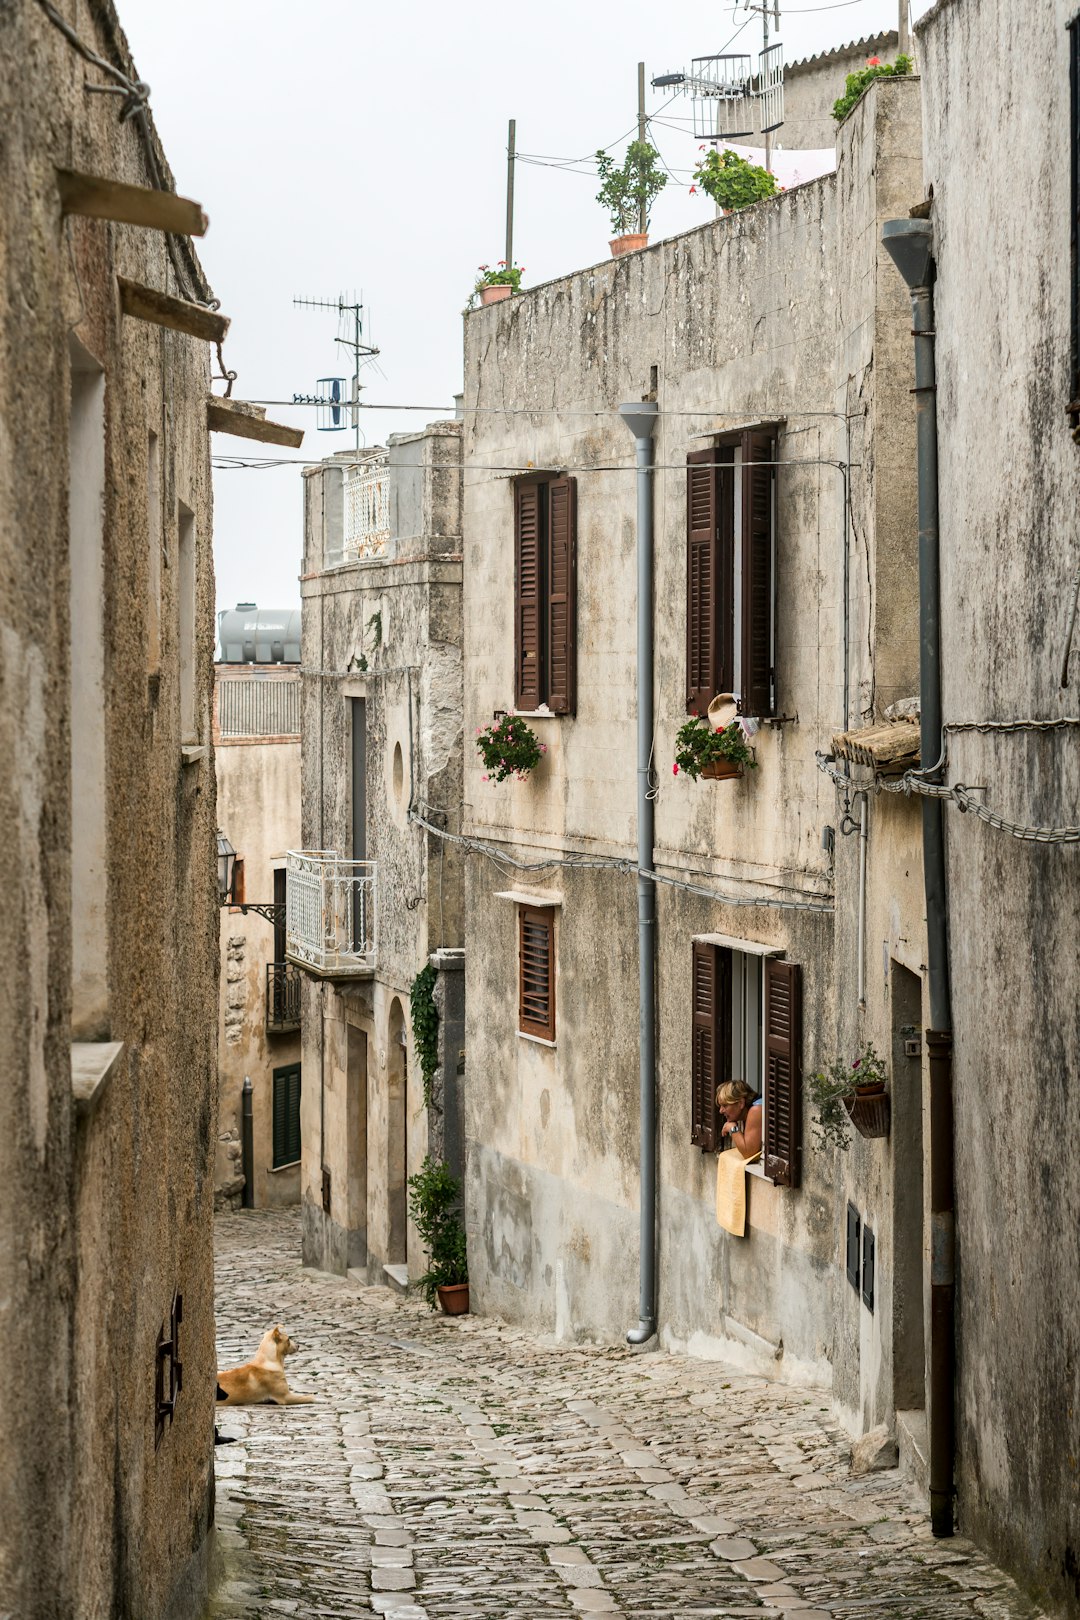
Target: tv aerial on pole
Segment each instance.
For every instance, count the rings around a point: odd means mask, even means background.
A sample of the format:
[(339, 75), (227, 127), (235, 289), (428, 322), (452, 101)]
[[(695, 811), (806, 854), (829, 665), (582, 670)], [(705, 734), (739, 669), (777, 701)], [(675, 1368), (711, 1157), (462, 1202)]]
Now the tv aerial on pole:
[[(652, 88), (671, 88), (692, 98), (694, 137), (714, 143), (751, 138), (759, 126), (765, 142), (765, 168), (772, 172), (772, 134), (784, 121), (783, 92), (783, 47), (779, 41), (769, 42), (769, 24), (771, 16), (778, 32), (780, 24), (780, 0), (739, 0), (740, 9), (763, 16), (763, 47), (758, 56), (756, 76), (752, 70), (752, 59), (748, 53), (725, 53), (691, 59), (691, 72), (673, 71), (652, 78)], [(755, 118), (755, 103), (760, 111)]]
[[(293, 306), (321, 310), (336, 311), (339, 316), (339, 334), (335, 341), (353, 351), (353, 368), (350, 397), (346, 398), (346, 378), (338, 376), (317, 379), (318, 394), (311, 396), (293, 394), (293, 403), (318, 406), (317, 431), (341, 431), (349, 425), (348, 416), (350, 412), (356, 434), (356, 451), (360, 451), (359, 377), (362, 360), (372, 360), (380, 353), (379, 349), (363, 342), (363, 305), (361, 301), (347, 302), (343, 294), (336, 301), (293, 298)], [(347, 328), (351, 321), (351, 335), (340, 336), (340, 327)]]

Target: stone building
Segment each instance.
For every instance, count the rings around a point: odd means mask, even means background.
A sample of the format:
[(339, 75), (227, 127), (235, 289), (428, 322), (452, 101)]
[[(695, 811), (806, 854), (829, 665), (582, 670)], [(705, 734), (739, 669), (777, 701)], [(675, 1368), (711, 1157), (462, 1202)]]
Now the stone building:
[[(909, 301), (879, 241), (881, 222), (921, 198), (919, 86), (913, 79), (876, 83), (838, 132), (836, 171), (758, 206), (468, 315), (465, 325), (465, 738), (511, 707), (523, 711), (548, 752), (527, 781), (495, 784), (466, 749), (464, 833), (518, 866), (471, 858), (466, 866), (467, 1010), (467, 1207), (474, 1306), (570, 1338), (622, 1339), (636, 1321), (641, 1187), (635, 790), (637, 693), (634, 444), (617, 409), (624, 401), (654, 407), (653, 801), (655, 818), (658, 1340), (830, 1390), (858, 1433), (924, 1403), (923, 1065), (908, 1045), (924, 1021), (919, 809), (899, 794), (871, 800), (845, 762), (839, 787), (817, 767), (836, 735), (878, 728), (918, 690), (915, 484)], [(803, 1077), (829, 1059), (853, 1060), (868, 1039), (891, 1061), (892, 1134), (825, 1151), (814, 1146)], [(765, 1160), (748, 1171), (748, 1236), (730, 1237), (715, 1222), (718, 1128), (714, 1083), (741, 1076), (765, 1092)], [(695, 781), (673, 773), (676, 732), (721, 692), (741, 693), (745, 715), (758, 719), (755, 768), (737, 781)], [(848, 1203), (860, 1221), (858, 1288), (847, 1279)]]
[[(388, 449), (338, 456), (306, 470), (303, 594), (302, 849), (289, 859), (287, 955), (303, 970), (302, 1210), (304, 1263), (399, 1284), (424, 1267), (415, 1234), (407, 1222), (406, 1181), (429, 1151), (459, 1168), (464, 971), (460, 848), (427, 829), (460, 831), (462, 790), (461, 425), (447, 421), (392, 438)], [(433, 963), (441, 1050), (428, 1105), (412, 1032), (409, 995), (417, 974)]]
[[(0, 999), (10, 1047), (0, 1097), (0, 1281), (4, 1352), (0, 1365), (0, 1611), (28, 1620), (120, 1614), (150, 1620), (202, 1613), (213, 1498), (214, 1337), (212, 1247), (218, 901), (214, 873), (215, 790), (211, 738), (213, 618), (207, 343), (158, 319), (174, 319), (161, 294), (186, 300), (180, 319), (213, 324), (206, 284), (188, 236), (206, 228), (200, 209), (178, 197), (110, 0), (80, 0), (63, 13), (97, 63), (87, 62), (39, 5), (0, 7), (0, 251), (0, 569), (0, 726), (6, 763), (0, 790), (6, 965)], [(102, 61), (128, 85), (124, 96), (89, 93), (112, 83)]]
[[(286, 853), (300, 845), (300, 611), (260, 611), (251, 603), (219, 615), (221, 661), (215, 666), (214, 733), (219, 828), (235, 852), (231, 904), (222, 909), (219, 1045), (219, 1134), (216, 1182), (219, 1200), (260, 1208), (300, 1202), (301, 974), (285, 957)], [(251, 1080), (251, 1186), (242, 1194), (242, 1134), (243, 1086)]]

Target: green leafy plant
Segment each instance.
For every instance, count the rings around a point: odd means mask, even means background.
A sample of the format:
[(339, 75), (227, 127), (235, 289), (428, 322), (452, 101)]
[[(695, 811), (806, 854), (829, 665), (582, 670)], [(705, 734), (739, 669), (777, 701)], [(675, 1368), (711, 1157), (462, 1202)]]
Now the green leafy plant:
[(694, 169), (691, 193), (702, 190), (720, 207), (727, 212), (738, 211), (762, 199), (775, 195), (780, 189), (774, 175), (764, 168), (757, 166), (730, 149), (721, 152), (712, 147)]
[(468, 1273), (466, 1234), (460, 1216), (461, 1185), (445, 1164), (426, 1155), (420, 1171), (408, 1179), (410, 1215), (429, 1254), (429, 1269), (416, 1282), (429, 1306), (434, 1309), (437, 1302), (437, 1288), (468, 1283)]
[(507, 266), (505, 261), (499, 261), (498, 266), (493, 269), (485, 265), (479, 266), (476, 281), (467, 306), (469, 310), (477, 308), (481, 302), (480, 295), (485, 288), (504, 285), (509, 286), (513, 292), (518, 292), (525, 266)]
[(438, 1068), (438, 1014), (434, 999), (436, 971), (429, 962), (415, 977), (410, 988), (411, 1019), (415, 1048), (421, 1068), (424, 1107), (438, 1109), (433, 1094), (433, 1081)]
[(477, 728), (476, 744), (485, 766), (484, 782), (490, 779), (500, 782), (513, 775), (519, 780), (524, 780), (546, 752), (546, 745), (540, 743), (524, 719), (511, 711), (487, 728)]
[(913, 69), (912, 57), (901, 53), (892, 64), (883, 64), (878, 57), (871, 57), (864, 68), (847, 75), (844, 94), (833, 104), (833, 117), (838, 123), (842, 123), (871, 83), (876, 79), (910, 75)]
[(696, 780), (705, 766), (724, 760), (756, 768), (757, 761), (738, 720), (733, 720), (727, 727), (714, 729), (707, 721), (698, 717), (691, 717), (680, 729), (676, 737), (676, 751), (673, 775), (683, 772)]
[(881, 1088), (887, 1079), (887, 1071), (884, 1061), (871, 1043), (867, 1043), (861, 1055), (851, 1064), (836, 1059), (808, 1076), (807, 1091), (817, 1113), (812, 1125), (816, 1145), (823, 1150), (831, 1146), (846, 1151), (850, 1141), (849, 1132), (850, 1118), (844, 1101), (854, 1097), (859, 1087)]
[(658, 166), (658, 153), (648, 142), (634, 141), (629, 144), (623, 164), (619, 167), (605, 151), (599, 149), (596, 154), (598, 176), (602, 183), (595, 199), (609, 212), (612, 229), (616, 237), (637, 232), (643, 206), (647, 230), (652, 203), (666, 185), (668, 176)]

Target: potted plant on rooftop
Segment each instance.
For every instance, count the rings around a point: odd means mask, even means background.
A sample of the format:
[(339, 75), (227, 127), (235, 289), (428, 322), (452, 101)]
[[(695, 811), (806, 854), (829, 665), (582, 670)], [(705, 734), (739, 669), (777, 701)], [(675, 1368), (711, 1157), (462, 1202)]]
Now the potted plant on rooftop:
[(461, 1186), (444, 1162), (435, 1161), (427, 1154), (420, 1170), (408, 1180), (410, 1215), (429, 1254), (428, 1269), (416, 1284), (433, 1311), (437, 1301), (446, 1315), (466, 1314), (469, 1310), (468, 1268), (466, 1234), (459, 1215)]
[[(611, 255), (616, 256), (647, 246), (649, 217), (653, 201), (667, 183), (667, 175), (658, 168), (658, 153), (648, 142), (634, 141), (629, 144), (624, 161), (620, 167), (602, 148), (596, 154), (598, 176), (602, 183), (596, 198), (608, 211), (614, 236), (610, 243)], [(643, 233), (639, 228), (643, 217), (646, 229)]]
[(525, 266), (507, 266), (506, 261), (499, 261), (498, 266), (493, 269), (485, 265), (479, 267), (470, 307), (476, 307), (476, 301), (485, 306), (508, 298), (520, 290), (520, 284)]
[(725, 214), (740, 210), (764, 198), (772, 197), (781, 189), (772, 173), (744, 158), (729, 148), (721, 152), (712, 146), (694, 170), (690, 192), (704, 191)]

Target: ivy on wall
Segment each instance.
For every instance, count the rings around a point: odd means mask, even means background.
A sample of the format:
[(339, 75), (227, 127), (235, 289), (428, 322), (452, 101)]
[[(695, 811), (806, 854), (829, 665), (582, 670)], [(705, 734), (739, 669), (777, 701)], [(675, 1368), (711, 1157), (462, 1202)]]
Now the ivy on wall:
[(438, 1065), (438, 1014), (434, 999), (436, 972), (430, 962), (415, 976), (410, 989), (411, 1018), (415, 1049), (420, 1063), (424, 1106), (430, 1109), (437, 1107), (433, 1093), (433, 1084)]

